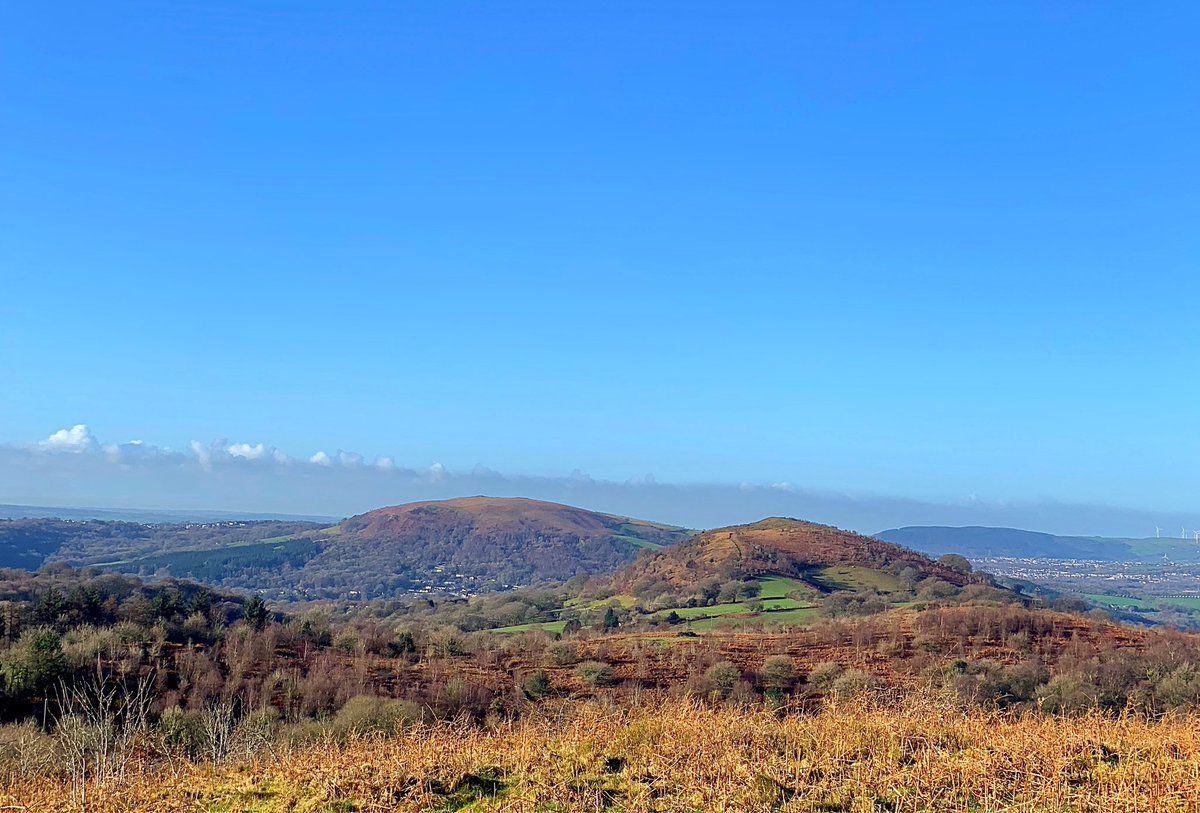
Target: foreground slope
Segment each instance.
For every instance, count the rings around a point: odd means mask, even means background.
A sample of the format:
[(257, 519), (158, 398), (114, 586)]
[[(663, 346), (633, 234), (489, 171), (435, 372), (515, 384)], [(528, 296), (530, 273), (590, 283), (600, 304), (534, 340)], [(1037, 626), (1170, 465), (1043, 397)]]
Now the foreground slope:
[[(627, 708), (576, 702), (508, 725), (473, 728), (448, 724), (397, 731), (235, 755), (217, 765), (172, 762), (168, 771), (148, 759), (89, 789), (88, 811), (300, 811), (626, 811), (630, 813), (677, 811), (1124, 811), (1128, 813), (1180, 813), (1200, 807), (1194, 771), (1200, 760), (1200, 722), (1195, 715), (1160, 720), (1005, 716), (981, 711), (962, 712), (938, 702), (845, 703), (814, 715), (783, 715), (676, 700)], [(17, 772), (0, 780), (0, 804), (15, 810), (81, 810), (66, 776)]]

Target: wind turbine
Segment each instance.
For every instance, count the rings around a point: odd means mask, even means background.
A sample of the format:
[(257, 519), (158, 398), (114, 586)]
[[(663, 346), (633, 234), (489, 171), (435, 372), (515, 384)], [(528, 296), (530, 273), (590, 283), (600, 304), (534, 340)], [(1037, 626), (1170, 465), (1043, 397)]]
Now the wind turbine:
[(1185, 539), (1185, 541), (1187, 537), (1186, 533), (1186, 529), (1182, 526), (1181, 527), (1181, 539)]
[(1161, 538), (1161, 534), (1162, 528), (1156, 525), (1155, 527), (1156, 531), (1156, 538)]

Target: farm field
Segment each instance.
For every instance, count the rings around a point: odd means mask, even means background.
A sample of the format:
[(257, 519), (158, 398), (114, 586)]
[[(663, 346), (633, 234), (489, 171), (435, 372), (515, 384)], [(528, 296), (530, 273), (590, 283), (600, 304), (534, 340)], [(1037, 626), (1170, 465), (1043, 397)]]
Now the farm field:
[[(671, 613), (688, 624), (688, 628), (698, 631), (706, 631), (728, 626), (736, 627), (759, 626), (775, 623), (798, 624), (811, 623), (818, 616), (812, 602), (796, 600), (787, 596), (799, 593), (811, 596), (815, 600), (821, 595), (810, 586), (798, 580), (781, 577), (766, 577), (755, 580), (761, 585), (757, 599), (696, 607), (683, 607), (672, 610), (664, 610), (645, 616), (651, 620), (664, 621)], [(513, 634), (540, 630), (552, 633), (561, 633), (564, 629), (566, 621), (537, 622), (494, 628), (488, 631), (497, 634)], [(612, 604), (627, 609), (634, 608), (637, 600), (632, 596), (620, 595), (609, 599), (587, 602), (570, 601), (566, 606), (576, 610), (593, 610)], [(724, 618), (727, 616), (746, 616), (737, 618)]]

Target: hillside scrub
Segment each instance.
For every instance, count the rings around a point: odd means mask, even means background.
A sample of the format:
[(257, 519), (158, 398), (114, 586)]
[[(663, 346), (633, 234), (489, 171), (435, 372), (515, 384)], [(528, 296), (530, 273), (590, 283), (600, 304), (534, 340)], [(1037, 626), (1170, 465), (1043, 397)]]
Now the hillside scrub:
[[(385, 734), (351, 732), (338, 739), (280, 741), (268, 747), (235, 751), (221, 761), (191, 761), (143, 749), (121, 773), (108, 775), (88, 789), (86, 809), (92, 813), (127, 811), (356, 811), (370, 813), (443, 810), (684, 811), (829, 811), (914, 813), (930, 810), (1016, 811), (1119, 810), (1129, 813), (1182, 813), (1200, 807), (1200, 717), (1171, 715), (1157, 720), (1089, 714), (1077, 717), (1017, 715), (966, 708), (946, 695), (927, 695), (899, 701), (894, 696), (862, 697), (808, 715), (649, 697), (636, 704), (556, 702), (520, 720), (473, 726), (461, 720), (409, 724)], [(0, 728), (0, 806), (34, 810), (83, 811), (69, 777), (42, 753), (55, 747), (31, 729)]]

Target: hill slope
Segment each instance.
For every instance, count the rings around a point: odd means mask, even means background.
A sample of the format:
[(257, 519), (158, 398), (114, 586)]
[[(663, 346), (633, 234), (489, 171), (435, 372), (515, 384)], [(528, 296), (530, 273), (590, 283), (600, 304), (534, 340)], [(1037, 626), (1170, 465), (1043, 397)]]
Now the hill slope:
[[(707, 579), (750, 579), (773, 575), (807, 580), (822, 589), (842, 587), (873, 587), (869, 584), (838, 584), (837, 579), (872, 574), (895, 575), (910, 567), (920, 577), (933, 577), (961, 588), (971, 580), (970, 576), (914, 551), (884, 541), (831, 527), (792, 519), (771, 518), (754, 524), (724, 528), (703, 532), (671, 548), (642, 559), (612, 577), (607, 583), (614, 591), (642, 594), (652, 585), (666, 585), (672, 589), (689, 588)], [(880, 576), (874, 580), (881, 583), (888, 581)]]
[(324, 533), (323, 550), (305, 565), (300, 579), (314, 590), (327, 593), (350, 587), (375, 594), (387, 594), (397, 588), (438, 588), (466, 592), (565, 579), (610, 571), (632, 562), (642, 548), (656, 549), (686, 539), (690, 533), (684, 529), (590, 511), (569, 506), (526, 499), (473, 497), (453, 500), (415, 503), (379, 509), (347, 520)]
[(0, 520), (0, 567), (35, 570), (50, 562), (61, 561), (77, 565), (84, 565), (136, 558), (173, 551), (208, 550), (291, 536), (319, 529), (321, 524), (303, 521), (257, 521), (229, 520), (201, 523), (141, 523), (98, 519), (18, 518)]

